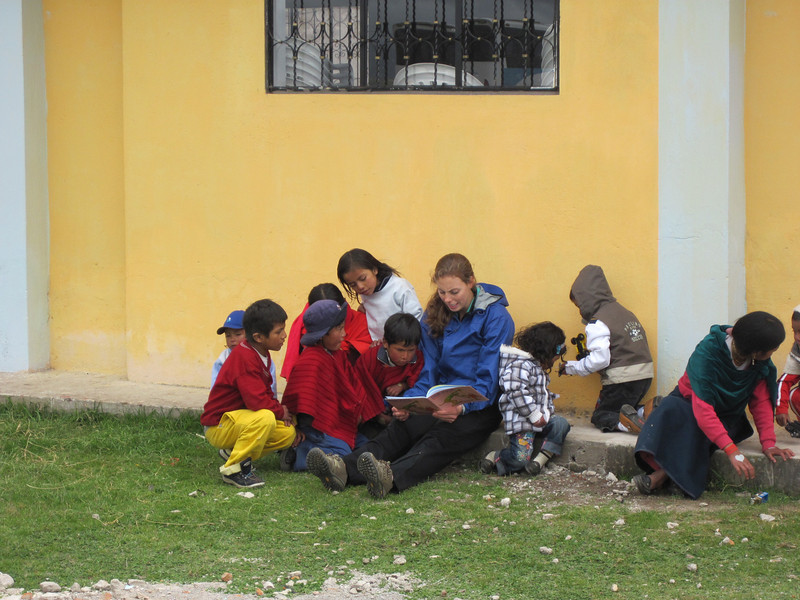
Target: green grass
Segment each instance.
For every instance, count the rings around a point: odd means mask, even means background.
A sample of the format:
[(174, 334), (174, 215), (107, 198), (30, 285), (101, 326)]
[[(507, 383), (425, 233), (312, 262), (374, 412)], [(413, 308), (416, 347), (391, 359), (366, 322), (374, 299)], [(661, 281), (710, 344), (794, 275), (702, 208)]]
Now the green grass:
[[(0, 571), (13, 575), (18, 586), (31, 589), (47, 578), (67, 586), (76, 581), (84, 585), (110, 578), (179, 582), (218, 580), (225, 571), (235, 575), (230, 591), (253, 593), (263, 580), (274, 581), (279, 589), (291, 571), (301, 571), (307, 593), (319, 588), (331, 574), (346, 582), (355, 570), (370, 573), (407, 572), (426, 584), (408, 595), (412, 598), (457, 597), (465, 599), (510, 598), (797, 598), (800, 594), (796, 541), (800, 530), (796, 500), (772, 493), (768, 505), (752, 506), (732, 492), (709, 492), (698, 502), (666, 498), (652, 510), (632, 512), (628, 506), (601, 495), (587, 506), (552, 505), (558, 499), (534, 486), (531, 491), (513, 492), (504, 480), (461, 469), (451, 470), (434, 480), (383, 501), (374, 501), (363, 486), (333, 496), (313, 476), (279, 472), (274, 455), (256, 463), (268, 484), (248, 500), (220, 481), (216, 451), (200, 436), (202, 430), (194, 416), (177, 419), (140, 415), (118, 417), (99, 413), (55, 413), (7, 403), (0, 407)], [(762, 511), (776, 516), (774, 523), (758, 519)], [(720, 546), (721, 536), (729, 536), (736, 544)], [(500, 506), (499, 499), (508, 496), (512, 501), (507, 509)], [(404, 565), (392, 564), (397, 554), (407, 558)], [(553, 554), (540, 553), (539, 546), (552, 547)], [(686, 570), (689, 562), (699, 565), (696, 573)], [(680, 523), (674, 530), (667, 527), (669, 521)]]

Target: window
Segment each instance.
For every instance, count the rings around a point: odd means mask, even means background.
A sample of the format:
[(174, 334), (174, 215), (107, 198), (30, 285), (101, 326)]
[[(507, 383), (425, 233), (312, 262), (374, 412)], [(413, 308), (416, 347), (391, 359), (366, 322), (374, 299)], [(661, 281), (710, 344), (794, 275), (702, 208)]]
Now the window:
[(558, 89), (558, 0), (265, 0), (267, 75), (267, 91), (407, 90), (508, 91)]

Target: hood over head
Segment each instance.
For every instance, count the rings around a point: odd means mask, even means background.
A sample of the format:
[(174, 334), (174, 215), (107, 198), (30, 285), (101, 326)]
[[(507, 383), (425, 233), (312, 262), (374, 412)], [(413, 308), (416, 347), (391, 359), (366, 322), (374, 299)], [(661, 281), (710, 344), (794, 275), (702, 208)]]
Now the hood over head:
[(587, 265), (580, 272), (576, 278), (571, 289), (571, 293), (583, 319), (589, 321), (603, 304), (616, 301), (601, 267), (596, 265)]

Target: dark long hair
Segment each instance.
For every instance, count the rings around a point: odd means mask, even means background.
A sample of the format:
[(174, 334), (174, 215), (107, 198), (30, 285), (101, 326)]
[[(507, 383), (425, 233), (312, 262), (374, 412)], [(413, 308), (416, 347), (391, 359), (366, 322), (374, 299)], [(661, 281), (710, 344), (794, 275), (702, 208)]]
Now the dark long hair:
[(377, 270), (376, 277), (379, 283), (391, 275), (401, 275), (396, 269), (385, 263), (380, 261), (367, 251), (359, 248), (354, 248), (344, 253), (339, 260), (337, 267), (337, 275), (348, 296), (354, 300), (358, 300), (358, 295), (343, 279), (344, 275), (354, 269), (358, 269)]
[(520, 349), (528, 353), (546, 370), (552, 367), (553, 360), (563, 352), (565, 340), (565, 335), (562, 329), (551, 322), (547, 321), (531, 325), (520, 330), (515, 336), (514, 343)]

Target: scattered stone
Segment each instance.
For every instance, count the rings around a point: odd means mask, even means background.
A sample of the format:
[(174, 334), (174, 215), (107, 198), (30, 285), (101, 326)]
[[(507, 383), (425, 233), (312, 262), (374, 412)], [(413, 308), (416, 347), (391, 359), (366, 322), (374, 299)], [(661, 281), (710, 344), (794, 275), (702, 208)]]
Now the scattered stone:
[(616, 526), (620, 526), (625, 525), (625, 521), (623, 518), (619, 518), (621, 519), (616, 520), (614, 524)]
[(568, 466), (569, 471), (576, 473), (585, 472), (588, 468), (586, 464), (574, 462), (570, 462)]
[(555, 515), (551, 513), (546, 513), (542, 515), (542, 519), (545, 520), (549, 520), (555, 517)]
[(666, 527), (671, 530), (677, 528), (679, 525), (679, 523), (675, 522), (667, 522)]
[(549, 555), (553, 553), (553, 549), (549, 547), (545, 546), (540, 546), (539, 549), (540, 553), (547, 555)]
[(103, 579), (99, 580), (91, 586), (93, 590), (100, 591), (106, 591), (111, 589), (111, 584), (107, 581)]
[(778, 563), (783, 561), (782, 557), (777, 557), (770, 559), (769, 563)]
[(500, 505), (504, 507), (508, 507), (510, 505), (511, 501), (511, 499), (507, 497), (506, 497), (502, 499), (501, 498)]
[(221, 581), (228, 583), (233, 580), (233, 574), (229, 572), (225, 572), (221, 577)]
[(695, 563), (689, 563), (687, 566), (687, 570), (691, 572), (696, 572), (698, 568), (697, 564)]
[(403, 555), (395, 555), (394, 557), (393, 564), (398, 565), (402, 565), (406, 564), (406, 557)]
[(409, 508), (405, 510), (406, 514), (414, 514), (415, 512), (413, 508)]
[(362, 564), (366, 564), (365, 565), (370, 563), (370, 559), (365, 557), (366, 558), (362, 558)]
[(593, 470), (587, 470), (583, 472), (587, 476), (596, 476), (597, 474), (597, 472)]
[(557, 558), (553, 558), (552, 561), (554, 564), (558, 564), (559, 563), (559, 559)]
[(619, 587), (615, 582), (613, 585), (612, 583), (611, 590), (613, 592), (617, 592), (619, 591)]
[(734, 545), (734, 541), (727, 536), (725, 536), (718, 545)]
[(767, 522), (771, 522), (775, 520), (775, 517), (771, 515), (763, 513), (759, 514), (761, 520)]
[(471, 525), (469, 523), (465, 523), (462, 525), (462, 529), (467, 530), (471, 529)]
[(676, 582), (676, 580), (671, 578), (669, 581), (670, 584), (675, 584)]
[(13, 587), (14, 583), (13, 577), (5, 573), (0, 572), (0, 587), (7, 589)]
[(262, 586), (264, 589), (268, 589), (270, 590), (275, 588), (275, 586), (273, 582), (269, 581), (263, 581)]
[(696, 586), (698, 589), (702, 588), (702, 584), (698, 582)]
[(706, 502), (701, 502), (700, 501), (699, 506), (704, 507), (706, 507), (710, 505)]
[(81, 591), (81, 587), (79, 583), (75, 581), (70, 588), (70, 592), (75, 593), (80, 593)]
[(566, 541), (568, 541), (574, 538), (573, 537), (572, 535), (567, 535), (565, 538)]
[(616, 482), (619, 480), (613, 472), (609, 472), (606, 476), (605, 479), (609, 482)]
[(749, 541), (750, 540), (746, 537), (743, 537), (741, 540), (742, 543), (745, 543)]
[(50, 581), (44, 581), (39, 584), (40, 590), (45, 593), (57, 593), (61, 591), (61, 586), (57, 583)]
[(248, 492), (238, 492), (237, 495), (238, 496), (245, 498), (254, 498), (255, 494), (251, 492), (247, 491)]

